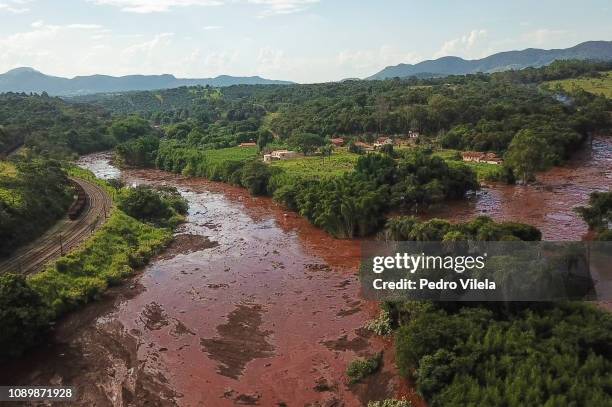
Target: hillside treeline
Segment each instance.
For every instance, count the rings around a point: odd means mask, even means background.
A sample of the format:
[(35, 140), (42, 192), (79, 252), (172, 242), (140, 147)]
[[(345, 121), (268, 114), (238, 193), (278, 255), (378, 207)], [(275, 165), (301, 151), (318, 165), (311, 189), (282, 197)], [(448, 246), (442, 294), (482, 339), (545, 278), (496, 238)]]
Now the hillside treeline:
[(242, 142), (257, 141), (264, 134), (272, 134), (270, 142), (285, 143), (297, 134), (314, 134), (324, 137), (343, 136), (370, 142), (379, 135), (404, 135), (411, 131), (419, 132), (425, 142), (440, 143), (442, 147), (465, 150), (492, 151), (502, 155), (513, 149), (513, 140), (522, 133), (513, 150), (528, 150), (535, 171), (561, 163), (575, 150), (589, 133), (610, 128), (612, 101), (582, 91), (562, 98), (536, 85), (545, 80), (584, 75), (596, 75), (599, 70), (611, 68), (607, 63), (576, 61), (560, 61), (546, 67), (492, 74), (480, 74), (430, 79), (394, 79), (382, 81), (350, 81), (305, 85), (271, 86), (233, 86), (221, 89), (190, 87), (156, 91), (94, 96), (81, 99), (106, 108), (115, 115), (136, 114), (164, 128), (167, 138), (175, 139), (187, 146), (202, 149), (214, 149), (234, 146)]

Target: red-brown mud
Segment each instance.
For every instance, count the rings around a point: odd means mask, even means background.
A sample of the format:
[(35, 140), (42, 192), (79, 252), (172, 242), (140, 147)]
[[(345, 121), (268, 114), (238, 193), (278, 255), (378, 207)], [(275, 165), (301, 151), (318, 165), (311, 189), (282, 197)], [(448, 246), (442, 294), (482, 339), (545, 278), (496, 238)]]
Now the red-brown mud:
[[(358, 406), (373, 398), (394, 397), (408, 394), (407, 387), (397, 376), (390, 351), (385, 353), (383, 388), (365, 383), (349, 387), (345, 376), (346, 364), (367, 351), (372, 354), (390, 346), (388, 342), (374, 335), (365, 335), (361, 327), (378, 313), (377, 305), (361, 301), (357, 271), (360, 251), (359, 240), (336, 240), (295, 214), (287, 211), (268, 198), (253, 198), (243, 189), (199, 179), (190, 179), (156, 170), (125, 170), (122, 175), (127, 184), (151, 183), (176, 186), (190, 202), (188, 221), (177, 230), (178, 240), (131, 281), (106, 295), (106, 300), (72, 314), (59, 324), (54, 343), (13, 366), (11, 377), (0, 377), (3, 382), (44, 385), (54, 382), (77, 386), (80, 405), (143, 405), (224, 406), (228, 405)], [(84, 158), (81, 163), (98, 173), (109, 174), (107, 158), (98, 155)]]
[(523, 222), (536, 226), (542, 231), (544, 240), (581, 240), (587, 233), (587, 226), (573, 210), (574, 207), (587, 204), (589, 194), (594, 191), (609, 190), (612, 186), (612, 136), (595, 136), (592, 141), (592, 148), (588, 143), (566, 164), (537, 175), (537, 183), (524, 186), (514, 186), (497, 183), (487, 184), (474, 196), (467, 200), (455, 202), (424, 216), (446, 218), (455, 221), (468, 221), (479, 215), (486, 215), (498, 220)]

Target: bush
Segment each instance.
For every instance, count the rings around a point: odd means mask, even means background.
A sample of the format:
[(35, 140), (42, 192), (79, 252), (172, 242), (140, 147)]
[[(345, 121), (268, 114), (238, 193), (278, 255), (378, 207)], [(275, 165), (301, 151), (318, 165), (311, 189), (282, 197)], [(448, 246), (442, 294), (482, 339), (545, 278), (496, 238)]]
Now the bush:
[(257, 160), (254, 160), (247, 163), (242, 169), (241, 184), (243, 187), (247, 188), (252, 195), (266, 195), (268, 192), (268, 185), (271, 175), (270, 169), (267, 165)]
[(350, 383), (353, 384), (357, 383), (366, 377), (375, 373), (381, 367), (382, 361), (382, 352), (370, 358), (364, 359), (357, 359), (352, 361), (347, 368), (346, 373), (350, 380)]
[(181, 220), (179, 214), (185, 214), (187, 211), (187, 204), (184, 198), (182, 198), (176, 189), (164, 188), (157, 190), (149, 186), (139, 185), (139, 186), (121, 191), (118, 198), (118, 207), (128, 215), (139, 220), (166, 227), (169, 226), (174, 226)]
[(51, 314), (43, 302), (38, 292), (30, 287), (24, 277), (12, 274), (0, 275), (0, 327), (0, 361), (8, 358), (20, 356), (26, 349), (34, 344), (40, 339), (40, 335), (46, 328), (50, 320)]
[(591, 230), (602, 231), (607, 230), (612, 223), (612, 192), (592, 192), (589, 198), (589, 206), (576, 208), (575, 210), (583, 219), (588, 225)]
[(393, 332), (392, 326), (392, 322), (390, 314), (388, 310), (382, 310), (377, 318), (367, 322), (365, 328), (377, 334), (383, 336), (388, 335)]

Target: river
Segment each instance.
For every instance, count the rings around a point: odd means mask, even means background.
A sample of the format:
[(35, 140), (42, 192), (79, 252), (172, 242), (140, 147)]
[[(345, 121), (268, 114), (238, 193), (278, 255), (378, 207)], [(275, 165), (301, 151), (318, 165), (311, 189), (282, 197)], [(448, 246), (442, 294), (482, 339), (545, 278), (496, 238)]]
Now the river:
[[(377, 305), (361, 300), (357, 269), (359, 261), (359, 240), (337, 240), (265, 197), (252, 197), (243, 189), (195, 178), (191, 179), (155, 170), (118, 170), (112, 166), (106, 153), (83, 157), (78, 164), (105, 178), (121, 176), (127, 184), (175, 185), (189, 201), (189, 214), (170, 247), (124, 285), (112, 288), (101, 300), (70, 315), (59, 323), (52, 342), (0, 373), (2, 383), (35, 384), (68, 384), (78, 387), (78, 405), (140, 405), (227, 406), (239, 404), (270, 406), (358, 406), (371, 399), (406, 396), (417, 405), (423, 405), (408, 384), (396, 375), (392, 342), (369, 334), (362, 325), (377, 314)], [(612, 139), (595, 138), (592, 145), (567, 164), (540, 175), (538, 184), (530, 186), (490, 185), (465, 202), (452, 203), (433, 215), (460, 221), (483, 213), (500, 220), (524, 221), (541, 228), (546, 240), (580, 239), (586, 234), (586, 226), (572, 211), (573, 206), (586, 204), (590, 191), (609, 189), (612, 178)], [(384, 349), (384, 369), (359, 385), (348, 385), (345, 374), (347, 364), (356, 357), (370, 355)]]
[[(393, 348), (390, 341), (374, 336), (362, 328), (365, 322), (377, 315), (378, 307), (361, 299), (357, 272), (360, 249), (359, 241), (334, 239), (296, 214), (287, 211), (267, 197), (251, 197), (246, 190), (202, 179), (188, 178), (156, 170), (116, 170), (105, 153), (82, 157), (78, 164), (105, 178), (121, 177), (128, 184), (175, 185), (190, 203), (187, 220), (179, 229), (173, 244), (130, 281), (109, 291), (102, 300), (70, 315), (58, 324), (53, 342), (12, 367), (9, 377), (0, 378), (3, 383), (69, 384), (78, 387), (80, 405), (128, 405), (138, 400), (138, 405), (228, 406), (238, 404), (271, 406), (282, 405), (358, 406), (369, 400), (402, 395), (419, 402), (405, 381), (399, 379), (393, 363)], [(348, 362), (359, 356), (370, 356), (385, 348), (383, 370), (361, 384), (348, 385), (345, 373)]]

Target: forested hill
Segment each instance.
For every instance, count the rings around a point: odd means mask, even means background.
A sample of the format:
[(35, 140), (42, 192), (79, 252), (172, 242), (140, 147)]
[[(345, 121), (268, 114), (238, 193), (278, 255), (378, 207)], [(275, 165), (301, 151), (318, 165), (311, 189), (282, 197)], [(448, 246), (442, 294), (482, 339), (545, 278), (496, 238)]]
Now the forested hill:
[(62, 96), (112, 92), (117, 92), (174, 88), (182, 86), (196, 86), (194, 85), (221, 87), (239, 84), (288, 84), (292, 82), (265, 79), (258, 76), (246, 77), (237, 77), (225, 75), (218, 76), (214, 78), (188, 79), (177, 78), (172, 75), (133, 75), (118, 77), (104, 75), (78, 76), (71, 79), (46, 75), (31, 68), (17, 68), (0, 75), (0, 92), (30, 92), (39, 93), (46, 92), (51, 95)]
[(547, 65), (556, 60), (567, 60), (571, 59), (588, 60), (612, 60), (612, 41), (588, 41), (566, 49), (554, 49), (548, 50), (531, 48), (519, 51), (512, 51), (497, 53), (482, 59), (468, 60), (452, 56), (447, 56), (434, 60), (429, 60), (414, 64), (401, 64), (388, 67), (366, 79), (384, 79), (398, 77), (420, 76), (427, 75), (435, 76), (446, 75), (461, 75), (480, 72), (486, 73), (503, 71), (513, 69), (522, 69), (528, 67), (539, 67)]
[(111, 148), (116, 142), (106, 133), (111, 116), (99, 107), (82, 104), (70, 104), (58, 98), (53, 98), (46, 95), (31, 95), (8, 93), (0, 95), (0, 154), (8, 153), (17, 146), (23, 144), (34, 152), (46, 156), (56, 158), (64, 158), (72, 156), (76, 153), (81, 154)]

